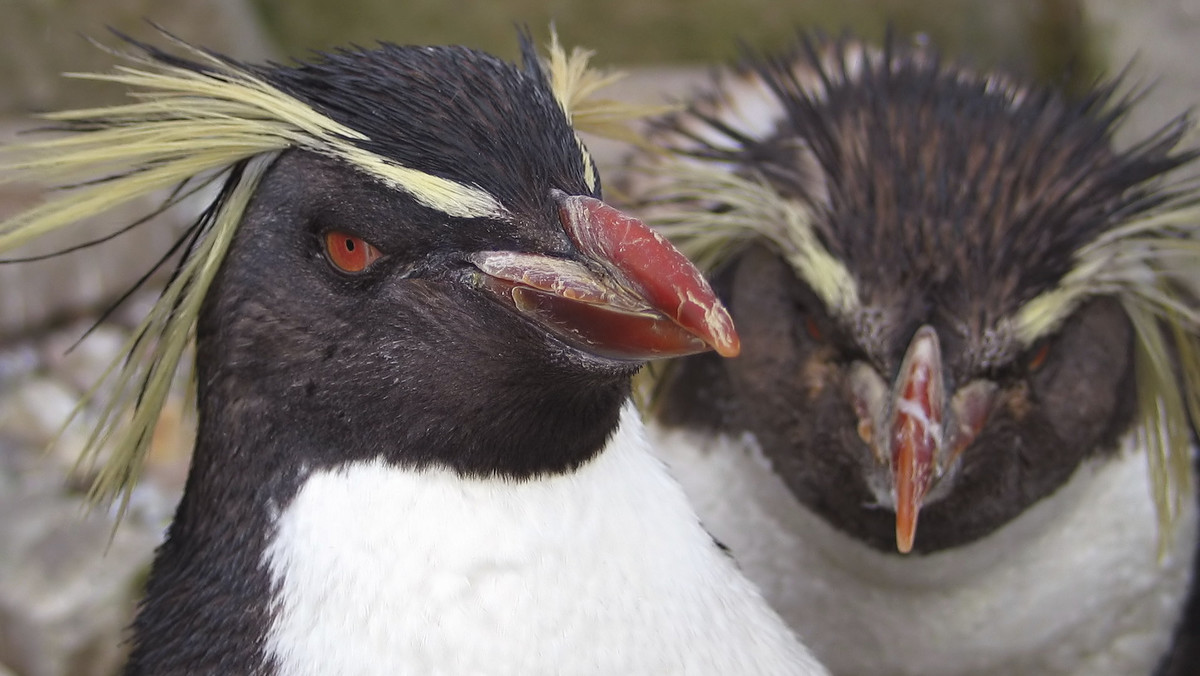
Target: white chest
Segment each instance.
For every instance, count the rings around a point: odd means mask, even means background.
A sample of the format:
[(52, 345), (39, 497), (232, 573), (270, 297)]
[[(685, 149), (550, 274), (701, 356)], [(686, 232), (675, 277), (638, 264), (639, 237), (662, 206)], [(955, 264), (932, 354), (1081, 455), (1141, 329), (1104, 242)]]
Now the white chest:
[(1048, 676), (1126, 676), (1150, 673), (1168, 645), (1188, 587), (1196, 539), (1197, 515), (1190, 511), (1178, 526), (1174, 548), (1161, 561), (1157, 555), (1157, 531), (1143, 454), (1127, 451), (1119, 460), (1083, 466), (1069, 484), (981, 543), (934, 555), (902, 557), (874, 551), (836, 531), (798, 504), (770, 469), (752, 440), (708, 439), (687, 433), (651, 430), (655, 444), (713, 534), (730, 546), (745, 571), (833, 674), (860, 676), (970, 676), (1029, 674)]
[(403, 471), (377, 463), (354, 464), (339, 472), (314, 474), (279, 518), (277, 533), (264, 558), (275, 583), (275, 617), (267, 647), (281, 674), (661, 674), (824, 674), (704, 532), (679, 489), (645, 447), (640, 423), (629, 409), (621, 429), (600, 456), (573, 474), (524, 482), (465, 480), (447, 471)]

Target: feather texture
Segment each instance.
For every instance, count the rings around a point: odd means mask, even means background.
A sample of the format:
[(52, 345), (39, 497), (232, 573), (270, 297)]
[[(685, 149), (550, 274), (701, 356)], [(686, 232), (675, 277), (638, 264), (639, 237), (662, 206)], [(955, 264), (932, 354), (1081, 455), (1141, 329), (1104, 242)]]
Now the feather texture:
[[(647, 219), (706, 270), (714, 271), (751, 242), (764, 243), (785, 257), (833, 316), (846, 323), (869, 350), (879, 325), (869, 308), (859, 306), (870, 285), (886, 287), (888, 278), (866, 282), (851, 273), (905, 275), (974, 280), (992, 287), (970, 292), (991, 300), (979, 311), (996, 312), (989, 329), (1002, 346), (979, 360), (985, 366), (1001, 366), (1054, 331), (1090, 298), (1116, 297), (1135, 328), (1139, 416), (1163, 538), (1193, 495), (1189, 432), (1200, 421), (1200, 215), (1196, 185), (1164, 179), (1172, 169), (1195, 158), (1197, 151), (1177, 148), (1191, 124), (1182, 116), (1126, 151), (1111, 149), (1111, 135), (1136, 97), (1119, 97), (1120, 80), (1098, 86), (1076, 102), (1050, 91), (1020, 86), (1009, 78), (941, 63), (933, 50), (890, 42), (880, 51), (853, 40), (809, 39), (779, 58), (749, 55), (744, 63), (717, 76), (710, 94), (697, 98), (686, 112), (659, 120), (649, 134), (673, 152), (640, 154), (633, 167), (634, 193)], [(947, 247), (955, 261), (943, 262), (925, 252), (949, 241), (979, 240), (973, 246)], [(990, 121), (1000, 130), (983, 133), (969, 126)], [(961, 184), (915, 178), (910, 177), (962, 177)], [(971, 138), (989, 138), (986, 150), (969, 147)], [(958, 231), (966, 221), (979, 227)]]
[[(125, 87), (133, 101), (124, 104), (46, 114), (48, 136), (0, 147), (0, 184), (19, 180), (66, 187), (46, 202), (0, 222), (0, 253), (147, 195), (175, 188), (163, 209), (175, 206), (185, 187), (223, 180), (224, 188), (175, 247), (184, 254), (161, 297), (113, 363), (79, 403), (72, 420), (102, 394), (106, 400), (79, 462), (93, 465), (104, 447), (115, 449), (98, 472), (90, 494), (99, 502), (120, 498), (122, 512), (134, 486), (172, 380), (193, 337), (200, 306), (260, 178), (278, 152), (296, 147), (339, 159), (452, 218), (506, 217), (506, 208), (487, 190), (410, 167), (370, 149), (371, 139), (269, 81), (268, 69), (244, 64), (163, 33), (179, 55), (123, 37), (128, 49), (117, 53), (125, 63), (109, 73), (74, 73), (67, 76)], [(624, 121), (658, 111), (593, 100), (594, 93), (620, 76), (601, 76), (587, 66), (590, 53), (577, 49), (569, 57), (554, 36), (548, 59), (540, 64), (561, 106), (578, 128), (602, 134), (619, 133)], [(525, 35), (521, 35), (527, 58), (537, 58)], [(580, 154), (591, 165), (584, 146), (579, 143)], [(594, 166), (588, 166), (592, 184), (596, 182)]]

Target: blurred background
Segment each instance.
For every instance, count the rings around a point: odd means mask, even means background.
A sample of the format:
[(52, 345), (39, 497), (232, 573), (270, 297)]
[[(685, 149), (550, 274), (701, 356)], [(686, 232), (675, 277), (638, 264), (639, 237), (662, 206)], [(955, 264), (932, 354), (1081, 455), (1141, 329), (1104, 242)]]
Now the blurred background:
[[(740, 42), (764, 51), (788, 45), (798, 30), (849, 31), (877, 41), (890, 29), (905, 39), (927, 40), (948, 55), (983, 68), (1002, 68), (1079, 93), (1098, 79), (1129, 68), (1128, 85), (1151, 88), (1123, 130), (1125, 140), (1140, 137), (1200, 102), (1200, 0), (741, 0), (439, 0), (0, 0), (0, 143), (35, 124), (31, 112), (120, 101), (122, 93), (112, 88), (60, 77), (61, 72), (108, 70), (114, 61), (86, 38), (114, 45), (109, 28), (143, 39), (157, 40), (147, 18), (187, 40), (246, 61), (285, 60), (340, 45), (376, 43), (461, 43), (515, 59), (515, 25), (526, 24), (543, 43), (553, 22), (563, 43), (596, 49), (594, 64), (630, 74), (609, 96), (646, 101), (670, 99), (704, 83), (707, 66), (737, 57)], [(156, 435), (146, 476), (120, 529), (114, 532), (112, 510), (85, 508), (89, 471), (73, 464), (94, 411), (88, 409), (46, 450), (79, 400), (113, 358), (154, 297), (153, 283), (118, 308), (78, 346), (74, 344), (173, 242), (189, 213), (182, 213), (104, 245), (39, 263), (0, 265), (0, 676), (106, 675), (119, 666), (122, 629), (129, 622), (152, 551), (169, 520), (187, 468), (191, 432), (182, 378)], [(16, 181), (0, 183), (0, 218), (40, 201), (43, 189)], [(149, 201), (87, 226), (91, 235), (106, 233), (154, 207)], [(616, 167), (621, 149), (601, 144), (602, 169)], [(52, 252), (68, 242), (46, 241), (24, 253)]]

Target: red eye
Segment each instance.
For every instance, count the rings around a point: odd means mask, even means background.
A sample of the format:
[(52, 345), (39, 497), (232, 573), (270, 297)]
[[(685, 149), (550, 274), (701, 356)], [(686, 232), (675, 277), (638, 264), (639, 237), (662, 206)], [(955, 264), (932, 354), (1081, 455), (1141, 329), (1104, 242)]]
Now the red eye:
[(1050, 352), (1050, 345), (1047, 343), (1038, 348), (1036, 352), (1031, 357), (1027, 363), (1027, 369), (1031, 372), (1035, 372), (1043, 366)]
[(327, 257), (333, 265), (345, 272), (355, 273), (363, 271), (382, 255), (378, 249), (361, 238), (339, 231), (330, 231), (325, 236), (325, 244)]
[(823, 340), (823, 335), (816, 321), (811, 316), (807, 317), (806, 316), (805, 327), (808, 333), (814, 340), (819, 342)]

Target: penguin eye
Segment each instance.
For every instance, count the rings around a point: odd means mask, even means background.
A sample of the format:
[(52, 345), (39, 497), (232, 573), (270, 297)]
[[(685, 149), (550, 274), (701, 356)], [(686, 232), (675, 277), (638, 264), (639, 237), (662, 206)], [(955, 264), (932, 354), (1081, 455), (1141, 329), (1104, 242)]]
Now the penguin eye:
[(1026, 364), (1027, 371), (1031, 373), (1037, 372), (1044, 364), (1050, 353), (1050, 344), (1047, 342), (1038, 347), (1031, 355)]
[(822, 331), (816, 320), (811, 315), (805, 316), (805, 328), (809, 336), (814, 340), (818, 342), (821, 342), (825, 339)]
[(330, 231), (324, 235), (325, 251), (327, 259), (337, 268), (343, 272), (354, 273), (362, 272), (382, 255), (377, 248), (359, 237), (340, 231)]

